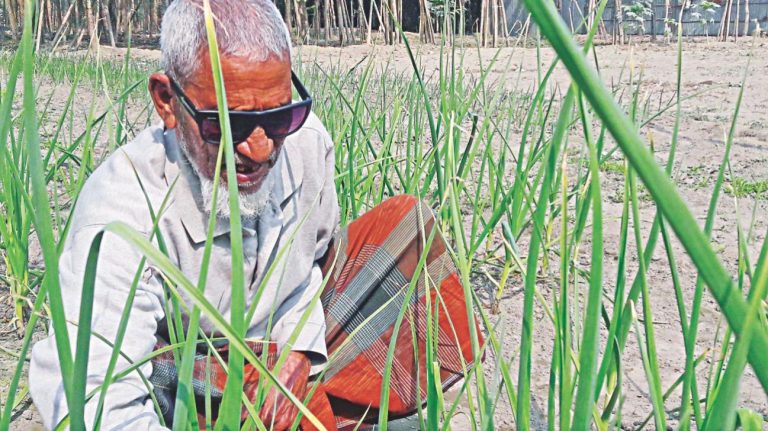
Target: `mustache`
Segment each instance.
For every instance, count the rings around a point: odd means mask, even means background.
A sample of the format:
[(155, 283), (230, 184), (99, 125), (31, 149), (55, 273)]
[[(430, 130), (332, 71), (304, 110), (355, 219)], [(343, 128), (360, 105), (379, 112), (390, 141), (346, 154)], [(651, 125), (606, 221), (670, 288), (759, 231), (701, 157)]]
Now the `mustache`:
[[(270, 154), (266, 163), (256, 163), (234, 150), (234, 157), (235, 165), (238, 166), (254, 167), (260, 165), (266, 164), (268, 168), (272, 168), (275, 164), (279, 156), (279, 150), (276, 149)], [(223, 162), (226, 164), (226, 161)]]

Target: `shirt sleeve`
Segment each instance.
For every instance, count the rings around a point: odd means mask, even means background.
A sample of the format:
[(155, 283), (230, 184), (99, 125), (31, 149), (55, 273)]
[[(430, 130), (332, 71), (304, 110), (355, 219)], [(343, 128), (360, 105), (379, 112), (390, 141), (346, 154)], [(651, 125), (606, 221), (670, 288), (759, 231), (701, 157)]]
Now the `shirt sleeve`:
[[(273, 338), (281, 348), (288, 348), (293, 351), (305, 352), (312, 363), (311, 375), (319, 373), (327, 360), (327, 355), (325, 339), (325, 316), (317, 294), (322, 284), (323, 277), (319, 267), (314, 265), (305, 287), (287, 299), (280, 307), (286, 311), (276, 323), (273, 333)], [(302, 318), (306, 312), (310, 313), (302, 325)]]
[[(319, 291), (323, 286), (323, 275), (318, 262), (325, 254), (339, 223), (339, 207), (335, 184), (335, 166), (333, 142), (325, 129), (318, 134), (320, 147), (326, 152), (322, 170), (324, 179), (317, 205), (312, 215), (313, 225), (317, 226), (314, 253), (314, 264), (303, 288), (299, 289), (281, 305), (282, 315), (272, 333), (279, 346), (287, 346), (292, 350), (306, 352), (312, 362), (311, 375), (319, 373), (327, 361), (327, 353), (325, 339), (325, 315), (319, 297)], [(311, 307), (308, 318), (303, 326), (299, 327), (304, 311)], [(294, 330), (298, 332), (294, 342), (290, 343)]]
[[(121, 316), (129, 298), (130, 287), (142, 257), (127, 242), (108, 232), (103, 239), (99, 256), (95, 291), (92, 331), (113, 342), (116, 337)], [(149, 391), (137, 371), (110, 384), (103, 407), (101, 430), (163, 430), (149, 397)], [(31, 395), (46, 427), (51, 429), (68, 413), (60, 366), (52, 327), (49, 336), (34, 346), (31, 359), (29, 383)], [(133, 361), (140, 360), (153, 350), (158, 319), (163, 315), (161, 284), (146, 265), (135, 294), (122, 346), (122, 353)], [(60, 259), (60, 282), (66, 317), (69, 323), (78, 321), (84, 270), (92, 240), (101, 229), (102, 225), (93, 225), (71, 232)], [(91, 336), (86, 387), (88, 394), (104, 381), (113, 348), (95, 336)], [(85, 406), (86, 429), (93, 428), (99, 396), (95, 396)], [(118, 356), (115, 375), (132, 364), (123, 356)], [(70, 323), (68, 329), (70, 344), (75, 345), (78, 327)], [(138, 369), (149, 379), (152, 369), (152, 364), (148, 361)]]

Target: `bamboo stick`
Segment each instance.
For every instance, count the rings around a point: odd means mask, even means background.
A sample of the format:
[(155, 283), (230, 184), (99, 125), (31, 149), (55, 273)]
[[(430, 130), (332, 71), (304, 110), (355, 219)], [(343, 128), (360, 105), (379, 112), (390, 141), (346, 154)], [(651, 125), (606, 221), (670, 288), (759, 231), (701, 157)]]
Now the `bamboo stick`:
[(39, 51), (40, 47), (41, 39), (43, 31), (43, 24), (45, 12), (45, 0), (43, 0), (43, 3), (39, 9), (40, 13), (38, 17), (37, 36), (36, 40), (35, 51)]
[(365, 14), (364, 7), (362, 0), (358, 0), (357, 4), (358, 4), (358, 35), (361, 41), (365, 32), (365, 31), (368, 26), (368, 19)]
[(56, 27), (54, 20), (54, 9), (52, 5), (52, 1), (48, 0), (46, 4), (47, 4), (47, 15), (46, 30), (47, 34), (50, 34), (51, 30), (55, 27)]
[(330, 10), (331, 6), (330, 4), (330, 0), (324, 0), (323, 16), (325, 37), (326, 41), (330, 39), (331, 35), (330, 34), (331, 25), (330, 20)]
[(106, 26), (111, 45), (114, 49), (116, 46), (116, 42), (114, 32), (113, 34), (111, 19), (109, 14), (108, 7), (105, 5), (99, 7), (103, 17), (105, 27)]
[(91, 0), (85, 0), (86, 12), (87, 27), (87, 31), (89, 36), (89, 43), (88, 47), (89, 51), (93, 50), (97, 47), (99, 43), (98, 30), (98, 25), (99, 21), (96, 16), (94, 12)]
[(487, 4), (488, 0), (481, 0), (480, 25), (479, 29), (481, 36), (481, 45), (486, 48), (487, 44)]
[(372, 31), (373, 9), (375, 4), (375, 1), (371, 0), (369, 3), (369, 15), (367, 32), (366, 43), (370, 45), (371, 43), (372, 45), (372, 39), (371, 35)]
[(508, 20), (506, 11), (505, 2), (504, 0), (500, 0), (501, 9), (502, 25), (501, 27), (503, 31), (504, 42), (505, 46), (509, 46), (509, 41), (510, 33), (508, 24)]
[(66, 28), (68, 25), (68, 21), (71, 14), (74, 8), (75, 4), (73, 1), (70, 5), (66, 13), (62, 19), (58, 30), (56, 34), (53, 39), (53, 43), (54, 49), (58, 44), (61, 38), (64, 36)]
[(11, 28), (11, 34), (14, 41), (18, 41), (18, 25), (16, 12), (14, 10), (15, 6), (13, 0), (6, 0), (6, 11), (8, 16), (9, 24)]
[(430, 12), (427, 4), (427, 0), (419, 0), (420, 14), (420, 33), (422, 37), (422, 41), (426, 43), (435, 43), (434, 35)]
[(750, 22), (749, 20), (750, 16), (750, 7), (749, 0), (745, 0), (745, 12), (744, 25), (745, 23), (744, 34), (745, 36), (749, 36)]
[(286, 0), (284, 6), (284, 21), (289, 32), (292, 33), (294, 30), (291, 5), (292, 7), (292, 1)]

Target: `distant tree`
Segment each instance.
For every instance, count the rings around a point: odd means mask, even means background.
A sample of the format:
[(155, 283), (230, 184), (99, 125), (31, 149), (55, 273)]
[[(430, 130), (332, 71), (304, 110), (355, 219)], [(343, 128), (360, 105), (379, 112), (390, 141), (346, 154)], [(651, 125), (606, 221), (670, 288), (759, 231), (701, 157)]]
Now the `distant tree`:
[(653, 16), (652, 2), (649, 0), (633, 0), (631, 3), (622, 5), (623, 20), (625, 29), (630, 31), (633, 34), (645, 34), (645, 21)]

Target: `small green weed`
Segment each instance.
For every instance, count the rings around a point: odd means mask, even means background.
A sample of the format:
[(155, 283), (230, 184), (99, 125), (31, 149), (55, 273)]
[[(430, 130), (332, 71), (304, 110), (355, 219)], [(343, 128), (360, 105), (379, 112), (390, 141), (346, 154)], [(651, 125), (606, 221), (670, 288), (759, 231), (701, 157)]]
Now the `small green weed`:
[(606, 161), (601, 164), (601, 171), (603, 172), (615, 174), (620, 175), (624, 175), (625, 170), (625, 166), (623, 161), (617, 161), (609, 160), (611, 161)]
[(710, 183), (710, 179), (704, 165), (699, 164), (694, 166), (689, 167), (687, 171), (687, 176), (693, 180), (691, 183), (696, 190), (700, 190), (708, 187)]
[(757, 180), (751, 181), (741, 177), (734, 177), (726, 191), (727, 192), (738, 198), (749, 197), (757, 199), (764, 199), (768, 198), (768, 180)]

